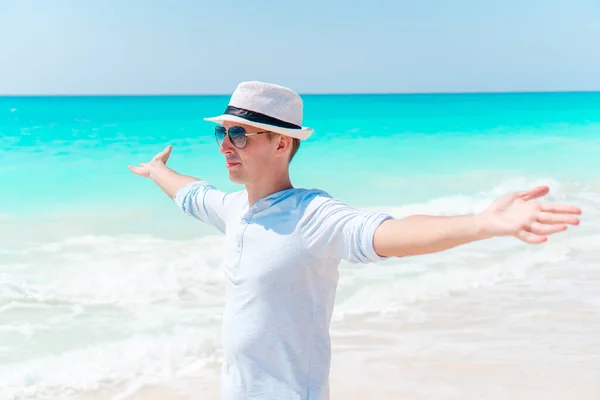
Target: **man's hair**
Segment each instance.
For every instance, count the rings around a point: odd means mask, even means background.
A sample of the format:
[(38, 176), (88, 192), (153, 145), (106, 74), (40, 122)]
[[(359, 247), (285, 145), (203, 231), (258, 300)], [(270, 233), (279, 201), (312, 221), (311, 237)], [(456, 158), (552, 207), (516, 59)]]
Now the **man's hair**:
[[(291, 161), (297, 152), (300, 146), (300, 140), (296, 138), (292, 138), (292, 147), (289, 162), (291, 162)], [(268, 140), (272, 140), (275, 136), (280, 135), (273, 132), (268, 132), (267, 134)]]

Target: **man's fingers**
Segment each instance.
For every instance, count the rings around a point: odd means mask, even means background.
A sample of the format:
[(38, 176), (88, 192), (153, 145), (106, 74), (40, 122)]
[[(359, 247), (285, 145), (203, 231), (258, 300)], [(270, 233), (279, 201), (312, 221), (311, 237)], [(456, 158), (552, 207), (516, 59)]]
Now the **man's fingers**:
[(529, 244), (539, 244), (545, 242), (547, 239), (547, 237), (542, 235), (541, 236), (524, 230), (520, 230), (517, 234), (517, 237), (521, 240)]
[(139, 175), (141, 172), (139, 167), (132, 166), (128, 166), (129, 170), (133, 172), (134, 173)]
[(537, 217), (537, 221), (543, 224), (563, 224), (578, 225), (580, 221), (577, 217), (569, 214), (560, 214), (549, 212), (543, 212), (545, 211), (539, 213)]
[(166, 162), (168, 159), (170, 155), (172, 148), (171, 144), (164, 149), (164, 150), (157, 154), (156, 155), (153, 159), (154, 160), (161, 160), (162, 162)]
[(172, 146), (169, 145), (165, 150), (165, 154), (163, 159), (166, 163), (167, 160), (170, 156), (172, 150)]
[(145, 168), (146, 163), (142, 164), (141, 163), (139, 167), (133, 166), (128, 166), (129, 170), (138, 175), (143, 176), (147, 175), (147, 168)]
[(566, 205), (560, 204), (544, 203), (540, 205), (542, 211), (553, 213), (570, 214), (575, 214), (579, 215), (582, 212), (580, 208), (573, 206)]
[(536, 199), (544, 196), (549, 193), (549, 189), (550, 190), (548, 186), (539, 186), (533, 188), (529, 190), (518, 193), (518, 197), (526, 201)]
[(534, 222), (529, 228), (528, 231), (534, 234), (543, 236), (552, 234), (566, 230), (567, 226), (564, 224), (554, 224), (550, 225), (546, 224), (542, 224), (538, 222)]

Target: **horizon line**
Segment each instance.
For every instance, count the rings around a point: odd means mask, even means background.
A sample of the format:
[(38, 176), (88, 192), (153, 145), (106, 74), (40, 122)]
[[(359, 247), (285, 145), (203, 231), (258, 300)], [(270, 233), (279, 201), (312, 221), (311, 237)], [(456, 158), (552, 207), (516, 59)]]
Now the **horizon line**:
[[(541, 94), (564, 93), (600, 93), (600, 89), (591, 89), (587, 90), (523, 90), (501, 91), (468, 91), (416, 92), (319, 92), (297, 92), (302, 96), (333, 96), (331, 95), (344, 96), (373, 95), (456, 95), (479, 94)], [(215, 97), (230, 96), (232, 92), (226, 93), (129, 93), (80, 93), (68, 94), (64, 93), (50, 94), (0, 94), (2, 98), (11, 97)]]

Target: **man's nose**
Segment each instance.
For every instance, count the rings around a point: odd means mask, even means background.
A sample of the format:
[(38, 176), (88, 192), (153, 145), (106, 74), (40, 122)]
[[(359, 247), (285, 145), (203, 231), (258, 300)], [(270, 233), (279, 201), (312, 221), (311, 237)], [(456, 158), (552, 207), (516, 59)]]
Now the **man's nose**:
[(230, 139), (228, 134), (226, 134), (221, 144), (220, 148), (220, 152), (223, 154), (230, 154), (235, 152), (234, 147)]

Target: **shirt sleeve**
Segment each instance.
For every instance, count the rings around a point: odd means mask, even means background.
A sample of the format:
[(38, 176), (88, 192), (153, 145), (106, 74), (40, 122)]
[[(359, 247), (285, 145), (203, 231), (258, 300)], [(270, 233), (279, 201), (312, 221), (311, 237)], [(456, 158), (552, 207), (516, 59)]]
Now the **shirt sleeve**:
[(382, 222), (393, 217), (388, 214), (376, 212), (360, 211), (340, 201), (327, 196), (317, 196), (307, 207), (305, 215), (302, 221), (301, 232), (305, 244), (310, 252), (319, 257), (326, 257), (346, 260), (352, 263), (371, 263), (381, 261), (389, 258), (378, 255), (374, 250), (373, 239), (375, 232)]
[(186, 214), (194, 217), (214, 227), (225, 234), (226, 224), (226, 217), (228, 193), (222, 192), (209, 183), (204, 181), (196, 181), (183, 186), (177, 192), (173, 198), (178, 207)]

